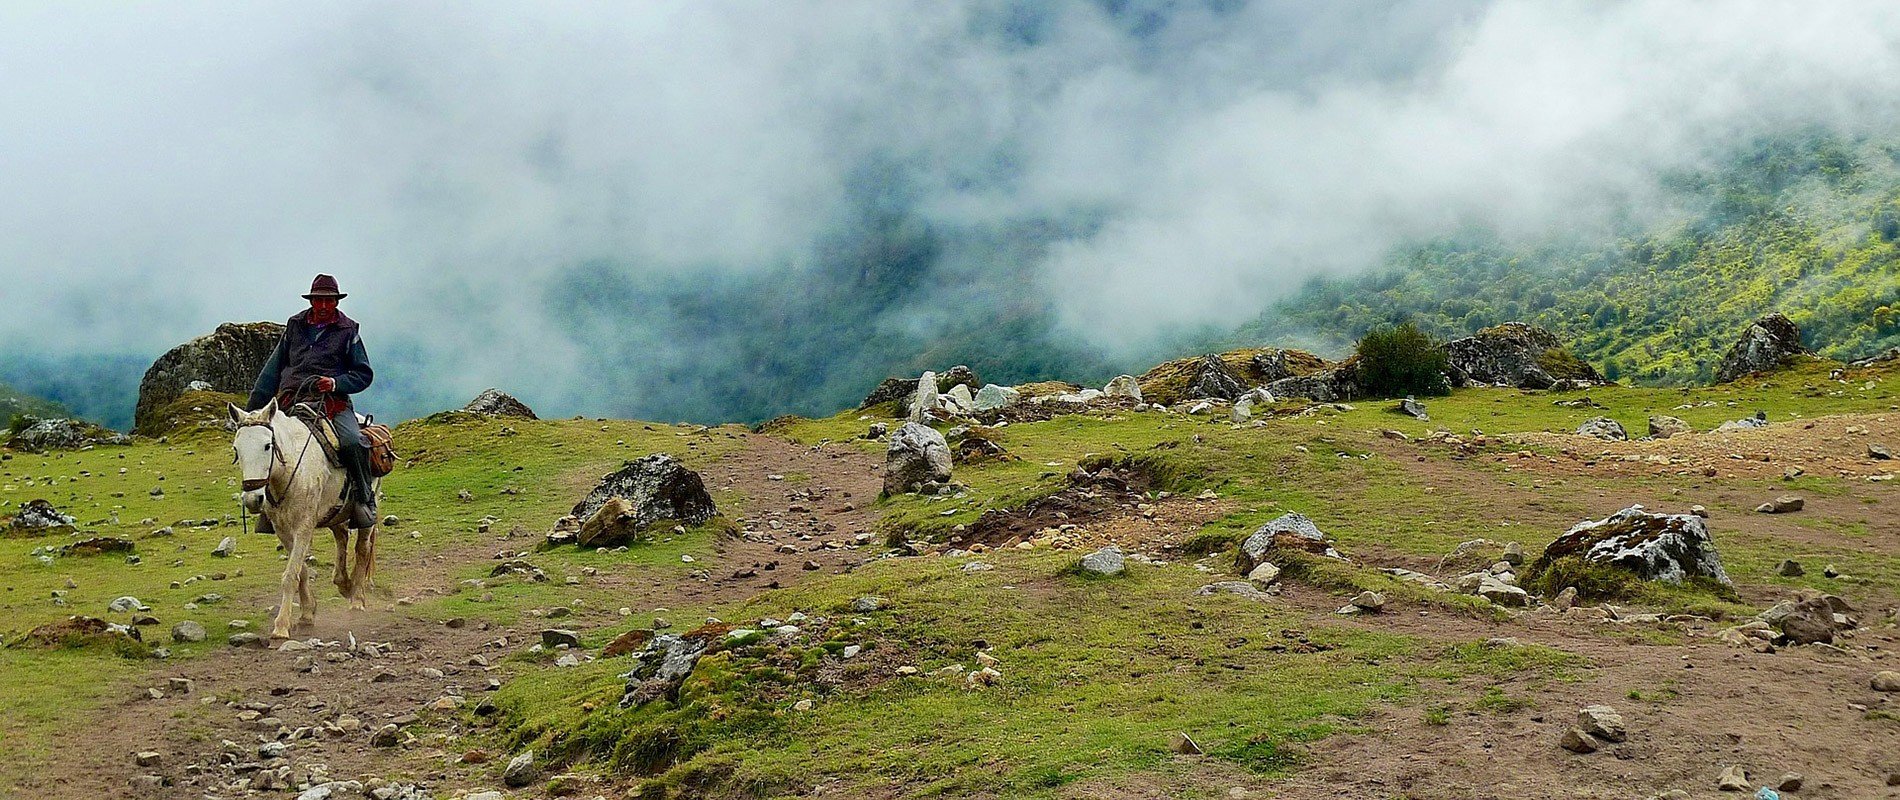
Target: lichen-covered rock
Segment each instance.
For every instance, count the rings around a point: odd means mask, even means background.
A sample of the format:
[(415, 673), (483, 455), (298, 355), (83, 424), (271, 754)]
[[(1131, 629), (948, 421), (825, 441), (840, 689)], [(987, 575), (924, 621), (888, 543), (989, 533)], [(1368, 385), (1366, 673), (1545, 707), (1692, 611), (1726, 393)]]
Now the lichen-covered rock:
[(482, 415), (528, 419), (538, 419), (535, 413), (526, 405), (514, 397), (492, 387), (483, 391), (461, 409), (468, 412)]
[(1774, 370), (1791, 358), (1809, 352), (1802, 344), (1799, 328), (1785, 316), (1779, 313), (1771, 313), (1757, 320), (1748, 327), (1725, 355), (1714, 372), (1714, 378), (1717, 383), (1725, 383), (1750, 374)]
[(884, 494), (899, 494), (914, 491), (925, 483), (946, 481), (950, 480), (953, 461), (949, 447), (942, 434), (933, 429), (915, 422), (909, 422), (890, 435), (884, 478)]
[(626, 462), (621, 469), (608, 475), (581, 501), (572, 508), (572, 517), (589, 522), (615, 498), (621, 499), (625, 508), (616, 511), (614, 530), (621, 532), (637, 531), (662, 520), (692, 525), (708, 521), (718, 512), (700, 476), (670, 455), (657, 453)]
[(1248, 575), (1261, 564), (1268, 563), (1271, 553), (1276, 550), (1291, 550), (1342, 559), (1341, 554), (1334, 548), (1332, 540), (1319, 530), (1310, 518), (1297, 512), (1289, 512), (1261, 526), (1240, 544), (1237, 560), (1239, 574)]
[(1628, 439), (1627, 432), (1620, 423), (1613, 419), (1606, 417), (1594, 417), (1581, 424), (1576, 431), (1576, 435), (1584, 436), (1613, 441), (1624, 441)]
[(1349, 365), (1343, 365), (1310, 374), (1279, 379), (1267, 384), (1265, 388), (1272, 396), (1281, 398), (1300, 397), (1319, 403), (1332, 403), (1357, 397), (1359, 393), (1355, 370)]
[(130, 437), (88, 422), (66, 418), (43, 418), (25, 417), (24, 426), (6, 441), (6, 447), (19, 451), (39, 453), (55, 450), (74, 450), (97, 445), (120, 445), (130, 443)]
[(1573, 384), (1601, 383), (1602, 378), (1593, 367), (1570, 354), (1555, 334), (1546, 329), (1521, 322), (1508, 322), (1444, 344), (1450, 376), (1455, 385), (1501, 385), (1524, 389), (1548, 389), (1562, 382)]
[(1231, 400), (1237, 398), (1248, 389), (1218, 355), (1208, 355), (1202, 357), (1196, 367), (1196, 371), (1186, 387), (1185, 396), (1191, 399), (1217, 398)]
[(1604, 519), (1579, 523), (1551, 543), (1530, 569), (1531, 575), (1540, 573), (1557, 559), (1574, 556), (1588, 562), (1612, 566), (1628, 571), (1642, 579), (1679, 584), (1693, 576), (1708, 578), (1724, 584), (1730, 583), (1703, 518), (1688, 514), (1678, 515), (1648, 513), (1638, 504)]
[(157, 423), (155, 412), (187, 392), (194, 381), (208, 384), (213, 391), (247, 396), (283, 333), (283, 325), (271, 322), (222, 323), (213, 332), (180, 345), (160, 356), (147, 371), (141, 380), (135, 412), (135, 427), (142, 432)]
[(941, 401), (936, 373), (927, 371), (914, 383), (914, 391), (910, 398), (907, 410), (907, 419), (913, 424), (926, 422), (929, 418), (929, 412), (938, 408)]
[(1125, 568), (1125, 557), (1119, 548), (1111, 546), (1094, 552), (1082, 557), (1079, 563), (1079, 567), (1082, 571), (1096, 575), (1107, 576), (1117, 575), (1123, 572)]
[(14, 515), (9, 524), (10, 530), (16, 534), (33, 536), (57, 534), (68, 534), (75, 531), (76, 519), (59, 511), (49, 501), (42, 499), (35, 499), (25, 502)]
[(963, 365), (957, 365), (944, 372), (937, 375), (937, 392), (946, 393), (951, 391), (957, 386), (965, 386), (972, 393), (979, 390), (982, 384), (978, 379), (976, 374), (970, 367)]

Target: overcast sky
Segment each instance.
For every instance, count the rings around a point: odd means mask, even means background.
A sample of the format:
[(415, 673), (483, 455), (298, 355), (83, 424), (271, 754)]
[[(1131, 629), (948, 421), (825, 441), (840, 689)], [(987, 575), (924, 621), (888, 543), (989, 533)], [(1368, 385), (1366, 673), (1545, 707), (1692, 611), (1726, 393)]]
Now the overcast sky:
[(1001, 231), (1047, 222), (1062, 233), (1034, 250), (1019, 291), (1048, 300), (1069, 335), (1113, 352), (1182, 325), (1230, 324), (1251, 316), (1307, 276), (1366, 268), (1396, 243), (1473, 224), (1523, 236), (1583, 230), (1653, 197), (1659, 172), (1698, 165), (1746, 138), (1812, 124), (1859, 132), (1893, 126), (1900, 93), (1900, 4), (1885, 2), (1108, 2), (693, 2), (0, 3), (0, 348), (17, 353), (157, 352), (226, 320), (287, 317), (314, 272), (335, 273), (376, 341), (412, 348), (458, 394), (488, 385), (565, 386), (562, 403), (590, 406), (560, 314), (537, 288), (585, 263), (645, 279), (740, 281), (756, 271), (811, 268), (865, 210), (852, 196), (868, 174), (902, 176), (905, 213), (947, 231)]

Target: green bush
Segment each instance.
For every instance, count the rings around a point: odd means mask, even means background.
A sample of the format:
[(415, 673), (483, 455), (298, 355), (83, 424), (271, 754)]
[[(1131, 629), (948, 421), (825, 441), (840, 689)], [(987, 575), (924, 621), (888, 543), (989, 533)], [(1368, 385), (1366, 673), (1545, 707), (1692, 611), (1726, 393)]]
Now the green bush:
[(1356, 344), (1357, 374), (1360, 390), (1369, 396), (1442, 395), (1450, 391), (1445, 375), (1448, 366), (1446, 354), (1438, 340), (1421, 330), (1410, 320), (1370, 331)]

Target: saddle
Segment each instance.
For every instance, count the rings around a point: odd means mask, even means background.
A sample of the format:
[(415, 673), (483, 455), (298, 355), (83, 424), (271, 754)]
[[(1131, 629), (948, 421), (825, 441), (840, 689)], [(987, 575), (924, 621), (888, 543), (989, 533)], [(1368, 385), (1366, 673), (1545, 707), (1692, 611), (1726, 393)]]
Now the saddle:
[(340, 438), (334, 424), (315, 403), (304, 402), (293, 405), (288, 411), (289, 415), (304, 423), (318, 443), (331, 467), (344, 468), (340, 453)]
[[(288, 413), (305, 424), (323, 451), (329, 464), (338, 468), (344, 468), (340, 452), (341, 440), (334, 423), (314, 402), (293, 404)], [(374, 422), (372, 417), (358, 416), (359, 426), (367, 443), (371, 476), (378, 478), (384, 477), (393, 471), (397, 457), (392, 446), (393, 437), (388, 427)]]

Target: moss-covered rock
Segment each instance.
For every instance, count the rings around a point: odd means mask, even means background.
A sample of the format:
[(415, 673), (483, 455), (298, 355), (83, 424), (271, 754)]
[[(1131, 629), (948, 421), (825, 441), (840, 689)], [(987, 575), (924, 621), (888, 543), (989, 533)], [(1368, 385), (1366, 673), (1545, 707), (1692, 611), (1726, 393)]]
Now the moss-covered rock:
[[(1176, 359), (1155, 366), (1137, 379), (1144, 400), (1165, 405), (1172, 405), (1186, 400), (1214, 396), (1230, 399), (1249, 389), (1287, 378), (1315, 375), (1332, 367), (1328, 361), (1305, 351), (1277, 348), (1245, 348), (1222, 353)], [(1205, 393), (1206, 385), (1197, 393), (1196, 382), (1205, 382), (1206, 374), (1213, 365), (1209, 359), (1216, 361), (1240, 385), (1240, 390), (1230, 395)]]
[(142, 417), (143, 421), (135, 431), (140, 434), (153, 437), (205, 430), (225, 431), (229, 425), (228, 404), (242, 405), (247, 398), (238, 394), (213, 391), (190, 391), (177, 396), (174, 400), (150, 411)]

